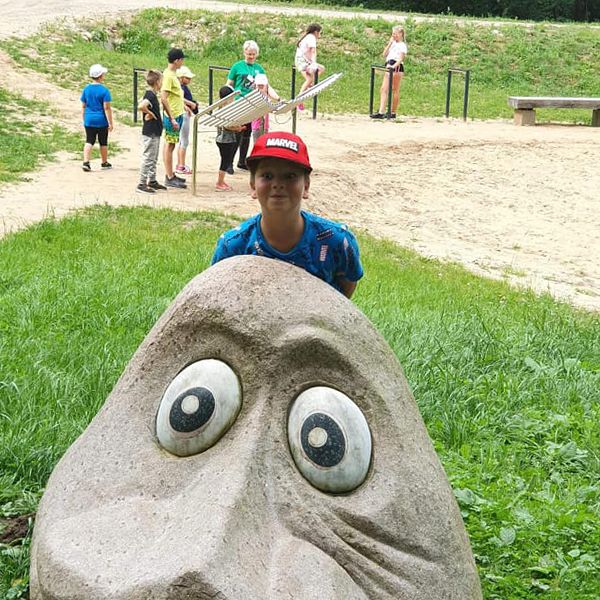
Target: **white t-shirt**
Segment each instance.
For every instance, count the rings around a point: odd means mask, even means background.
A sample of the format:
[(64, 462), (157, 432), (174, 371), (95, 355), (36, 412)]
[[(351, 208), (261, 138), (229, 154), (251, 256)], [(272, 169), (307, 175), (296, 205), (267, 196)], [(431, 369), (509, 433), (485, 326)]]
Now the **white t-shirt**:
[(405, 42), (401, 41), (397, 42), (398, 41), (393, 41), (390, 47), (386, 56), (386, 63), (391, 60), (398, 61), (401, 55), (402, 54), (407, 55), (407, 46)]
[(314, 48), (316, 49), (317, 44), (317, 40), (315, 34), (307, 34), (300, 42), (296, 50), (296, 60), (300, 59), (306, 55), (309, 49)]

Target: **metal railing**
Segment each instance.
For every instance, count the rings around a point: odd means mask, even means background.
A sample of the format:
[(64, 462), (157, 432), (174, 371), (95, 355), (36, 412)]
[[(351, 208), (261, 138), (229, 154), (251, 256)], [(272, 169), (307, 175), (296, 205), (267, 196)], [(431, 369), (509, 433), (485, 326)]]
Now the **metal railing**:
[(464, 76), (463, 110), (463, 120), (466, 121), (467, 119), (468, 102), (469, 94), (470, 70), (459, 68), (449, 68), (447, 76), (446, 103), (445, 115), (448, 119), (450, 111), (450, 101), (451, 89), (452, 73), (462, 73)]
[(215, 65), (209, 65), (208, 70), (208, 104), (212, 106), (214, 99), (214, 71), (225, 71), (229, 72), (232, 67), (227, 67)]
[(143, 73), (143, 74), (147, 73), (147, 69), (133, 67), (133, 120), (136, 124), (138, 120), (138, 102), (139, 104), (138, 96), (138, 92), (139, 88), (138, 83), (138, 78), (139, 74)]
[(388, 97), (386, 118), (390, 120), (392, 112), (391, 108), (392, 104), (393, 84), (393, 77), (394, 69), (390, 67), (378, 65), (371, 65), (370, 85), (369, 108), (369, 114), (373, 114), (374, 95), (375, 75), (376, 71), (388, 72)]

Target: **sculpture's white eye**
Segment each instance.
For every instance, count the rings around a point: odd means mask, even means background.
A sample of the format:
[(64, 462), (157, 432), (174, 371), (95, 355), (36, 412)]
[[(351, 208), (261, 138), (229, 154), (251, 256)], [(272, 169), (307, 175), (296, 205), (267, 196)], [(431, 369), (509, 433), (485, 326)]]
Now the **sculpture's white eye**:
[(165, 391), (157, 414), (156, 431), (159, 442), (168, 451), (179, 456), (187, 456), (203, 452), (217, 442), (233, 423), (241, 407), (241, 387), (235, 372), (226, 363), (213, 359), (205, 359), (189, 365), (178, 374)]
[(370, 431), (364, 415), (355, 403), (342, 393), (332, 388), (318, 386), (306, 390), (297, 397), (290, 412), (288, 422), (288, 440), (295, 463), (302, 474), (312, 485), (324, 492), (337, 493), (344, 493), (352, 491), (364, 481), (370, 465), (372, 445)]

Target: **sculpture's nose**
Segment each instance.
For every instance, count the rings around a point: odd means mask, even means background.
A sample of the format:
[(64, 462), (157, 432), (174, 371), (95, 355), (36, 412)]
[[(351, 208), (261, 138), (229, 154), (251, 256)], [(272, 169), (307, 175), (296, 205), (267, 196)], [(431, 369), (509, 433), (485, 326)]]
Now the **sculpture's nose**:
[(342, 568), (335, 561), (311, 544), (294, 538), (278, 518), (277, 509), (272, 502), (268, 467), (269, 453), (261, 449), (260, 436), (236, 446), (224, 444), (205, 453), (201, 468), (187, 481), (180, 481), (178, 493), (152, 499), (135, 496), (135, 490), (128, 496), (117, 497), (112, 503), (54, 523), (37, 542), (36, 564), (40, 595), (32, 600), (91, 599), (145, 600), (149, 599), (218, 598), (222, 600), (264, 600), (268, 598), (336, 598), (361, 599), (366, 598)]

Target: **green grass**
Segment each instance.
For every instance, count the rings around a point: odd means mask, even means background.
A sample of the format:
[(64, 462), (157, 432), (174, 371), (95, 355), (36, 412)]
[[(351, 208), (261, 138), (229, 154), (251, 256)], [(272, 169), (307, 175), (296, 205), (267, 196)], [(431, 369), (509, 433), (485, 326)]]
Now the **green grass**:
[(0, 129), (0, 183), (23, 180), (23, 174), (35, 170), (43, 160), (51, 160), (58, 151), (70, 151), (81, 150), (82, 144), (81, 137), (52, 122), (54, 116), (49, 105), (43, 102), (29, 100), (0, 88), (0, 121), (4, 124)]
[[(285, 97), (290, 95), (291, 67), (295, 43), (306, 24), (306, 17), (292, 17), (267, 14), (229, 14), (161, 9), (144, 10), (130, 18), (98, 22), (82, 21), (78, 27), (62, 28), (57, 25), (30, 39), (5, 41), (1, 44), (17, 61), (49, 74), (58, 83), (74, 90), (86, 83), (89, 64), (98, 61), (110, 67), (107, 82), (113, 93), (115, 106), (130, 112), (132, 103), (132, 67), (164, 68), (167, 49), (172, 45), (182, 46), (188, 55), (186, 63), (198, 74), (191, 86), (197, 98), (208, 101), (208, 65), (228, 66), (241, 58), (241, 47), (245, 39), (256, 38), (261, 48), (260, 62), (266, 69), (272, 83)], [(401, 114), (439, 117), (444, 112), (447, 68), (453, 67), (471, 68), (470, 116), (483, 119), (512, 116), (507, 100), (508, 95), (594, 96), (600, 88), (600, 78), (596, 58), (600, 53), (600, 29), (573, 24), (557, 27), (545, 22), (525, 27), (509, 22), (491, 27), (479, 26), (468, 20), (461, 27), (445, 17), (421, 24), (409, 18), (406, 27), (409, 55), (406, 62), (407, 75), (402, 85)], [(342, 71), (346, 76), (319, 97), (319, 106), (322, 111), (366, 113), (368, 108), (370, 65), (382, 63), (381, 52), (389, 36), (391, 24), (382, 20), (330, 18), (320, 20), (325, 28), (319, 44), (319, 60), (326, 65), (328, 73)], [(590, 111), (548, 109), (540, 112), (539, 119), (590, 123)], [(462, 107), (462, 80), (453, 85), (452, 113), (459, 117)], [(225, 79), (216, 78), (217, 86)]]
[[(487, 600), (533, 599), (592, 600), (600, 596), (600, 317), (577, 311), (546, 296), (538, 297), (471, 275), (462, 268), (425, 259), (391, 244), (360, 236), (366, 274), (354, 300), (382, 332), (402, 363), (429, 431), (455, 491), (469, 534)], [(102, 208), (57, 222), (49, 220), (0, 241), (0, 518), (32, 512), (56, 462), (97, 412), (141, 340), (185, 283), (208, 265), (217, 236), (232, 221), (216, 214)], [(0, 598), (16, 597), (26, 589), (30, 539), (0, 548)]]

